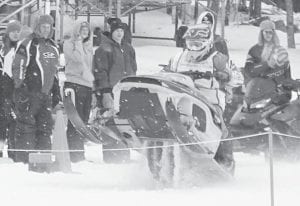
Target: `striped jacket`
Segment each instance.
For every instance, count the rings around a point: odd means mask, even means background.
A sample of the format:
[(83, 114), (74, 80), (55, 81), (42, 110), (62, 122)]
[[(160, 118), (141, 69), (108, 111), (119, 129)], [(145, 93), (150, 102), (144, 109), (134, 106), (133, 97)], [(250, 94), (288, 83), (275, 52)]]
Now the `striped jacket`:
[(58, 48), (55, 43), (51, 39), (47, 39), (41, 38), (34, 34), (28, 38), (24, 40), (16, 52), (15, 58), (13, 62), (14, 79), (16, 87), (25, 86), (29, 91), (34, 92), (41, 92), (47, 94), (51, 93), (53, 89), (59, 91), (58, 85), (58, 81), (56, 77), (57, 72), (57, 68), (59, 64), (59, 52)]

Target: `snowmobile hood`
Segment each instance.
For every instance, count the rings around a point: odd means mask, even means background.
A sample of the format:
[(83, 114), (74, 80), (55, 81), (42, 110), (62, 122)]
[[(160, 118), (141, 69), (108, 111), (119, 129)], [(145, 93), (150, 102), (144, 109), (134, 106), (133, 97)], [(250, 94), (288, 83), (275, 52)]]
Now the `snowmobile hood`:
[(143, 83), (155, 85), (163, 87), (179, 93), (186, 93), (186, 94), (194, 97), (200, 100), (214, 111), (218, 113), (214, 105), (213, 105), (201, 94), (199, 92), (194, 86), (190, 87), (190, 86), (178, 81), (174, 81), (174, 78), (170, 77), (173, 75), (180, 75), (187, 77), (187, 76), (181, 74), (175, 73), (171, 73), (165, 72), (163, 75), (159, 73), (155, 75), (149, 75), (129, 76), (124, 78), (120, 81), (121, 85), (123, 83)]

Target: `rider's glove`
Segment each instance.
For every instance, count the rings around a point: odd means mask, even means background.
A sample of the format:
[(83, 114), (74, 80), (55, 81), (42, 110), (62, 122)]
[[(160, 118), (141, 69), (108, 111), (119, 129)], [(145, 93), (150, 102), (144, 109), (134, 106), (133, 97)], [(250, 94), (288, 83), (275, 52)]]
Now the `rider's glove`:
[(223, 70), (219, 71), (215, 71), (214, 74), (214, 75), (216, 79), (216, 80), (221, 81), (229, 81), (230, 77), (230, 76), (226, 71), (222, 71)]
[(113, 98), (111, 93), (103, 93), (102, 98), (102, 106), (105, 108), (109, 109), (113, 109)]

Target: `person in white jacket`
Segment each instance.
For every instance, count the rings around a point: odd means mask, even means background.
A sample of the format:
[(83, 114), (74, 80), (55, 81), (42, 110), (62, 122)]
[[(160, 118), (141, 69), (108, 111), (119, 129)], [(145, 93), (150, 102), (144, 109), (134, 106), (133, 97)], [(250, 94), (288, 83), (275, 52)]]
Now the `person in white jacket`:
[[(63, 49), (66, 64), (65, 69), (66, 80), (64, 86), (64, 90), (66, 94), (70, 93), (74, 95), (72, 99), (75, 99), (75, 105), (78, 113), (82, 120), (86, 123), (88, 122), (91, 107), (92, 95), (92, 91), (94, 79), (94, 76), (92, 72), (93, 45), (92, 42), (92, 31), (88, 22), (78, 22), (74, 27), (71, 37), (64, 42)], [(68, 125), (67, 135), (69, 147), (72, 150), (84, 150), (84, 137), (79, 134), (73, 126), (69, 120)], [(81, 161), (85, 159), (84, 152), (70, 152), (71, 162), (76, 162)]]

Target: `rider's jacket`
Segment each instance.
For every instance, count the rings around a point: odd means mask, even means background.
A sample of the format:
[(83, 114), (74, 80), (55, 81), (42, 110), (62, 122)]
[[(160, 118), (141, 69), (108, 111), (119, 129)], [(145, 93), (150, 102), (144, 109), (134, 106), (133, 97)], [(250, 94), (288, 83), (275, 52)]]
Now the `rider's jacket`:
[(287, 61), (283, 64), (279, 66), (277, 64), (275, 67), (271, 68), (268, 63), (267, 61), (263, 61), (262, 58), (263, 46), (256, 44), (249, 50), (246, 62), (244, 69), (245, 82), (246, 86), (247, 84), (251, 79), (256, 77), (269, 78), (275, 81), (275, 82), (278, 86), (277, 91), (278, 89), (278, 100), (275, 101), (279, 103), (279, 104), (284, 103), (290, 100), (291, 96), (291, 91), (287, 90), (281, 86), (284, 81), (291, 78), (291, 73), (289, 61)]
[[(225, 98), (224, 87), (225, 83), (229, 81), (231, 76), (228, 67), (228, 57), (219, 52), (213, 50), (203, 57), (199, 58), (199, 53), (196, 51), (184, 50), (173, 57), (170, 61), (169, 69), (174, 72), (195, 71), (199, 71), (204, 73), (209, 72), (213, 75), (209, 79), (204, 78), (195, 80), (195, 85), (211, 103), (216, 104), (225, 109)], [(217, 75), (221, 73), (223, 75)]]

